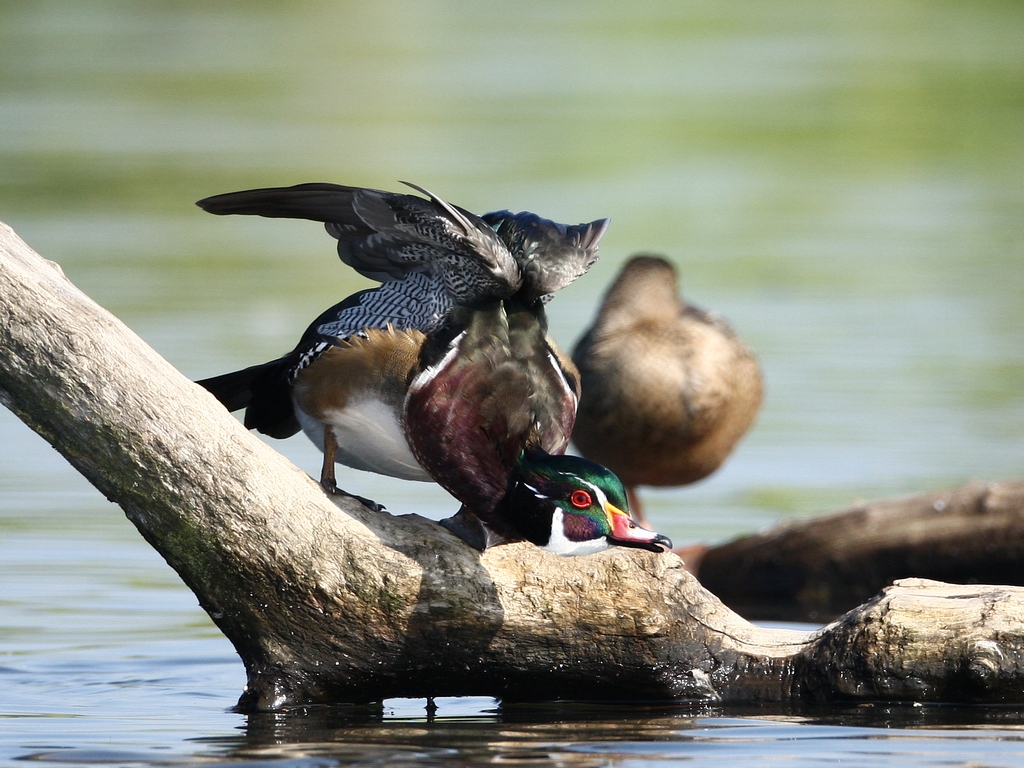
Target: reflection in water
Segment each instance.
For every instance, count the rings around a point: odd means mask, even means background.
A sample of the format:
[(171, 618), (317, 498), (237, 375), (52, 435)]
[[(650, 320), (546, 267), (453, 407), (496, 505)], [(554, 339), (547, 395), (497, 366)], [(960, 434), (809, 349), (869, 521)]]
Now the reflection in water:
[[(709, 707), (704, 705), (619, 707), (614, 705), (553, 704), (524, 707), (483, 708), (459, 716), (395, 717), (386, 706), (370, 711), (364, 708), (317, 707), (249, 716), (244, 737), (207, 742), (220, 755), (243, 759), (331, 759), (340, 762), (382, 762), (414, 765), (554, 762), (581, 767), (604, 765), (612, 758), (710, 758), (721, 748), (720, 759), (760, 753), (780, 758), (821, 754), (820, 740), (834, 741), (838, 753), (888, 750), (893, 753), (936, 752), (951, 758), (957, 751), (986, 753), (976, 740), (995, 740), (994, 727), (1003, 730), (997, 738), (1009, 744), (1008, 753), (1024, 747), (1024, 713), (1014, 709), (871, 704), (829, 707)], [(478, 700), (440, 700), (440, 710), (472, 707)], [(973, 736), (962, 745), (954, 744), (957, 730), (971, 729)], [(864, 748), (863, 743), (896, 740), (901, 744)]]
[(237, 765), (249, 761), (309, 768), (328, 765), (373, 764), (420, 766), (552, 763), (587, 768), (629, 758), (658, 761), (683, 759), (694, 765), (754, 765), (769, 756), (774, 765), (804, 764), (806, 760), (862, 760), (871, 754), (898, 764), (940, 765), (963, 759), (990, 760), (986, 765), (1014, 765), (1015, 756), (1024, 755), (1024, 714), (1017, 708), (971, 707), (901, 704), (863, 704), (843, 706), (753, 706), (572, 704), (499, 706), (487, 698), (439, 699), (433, 716), (423, 700), (392, 700), (376, 706), (313, 706), (247, 716), (242, 735), (193, 739), (196, 752), (187, 756), (109, 749), (38, 750), (19, 756), (32, 762), (113, 765), (207, 765), (224, 761)]

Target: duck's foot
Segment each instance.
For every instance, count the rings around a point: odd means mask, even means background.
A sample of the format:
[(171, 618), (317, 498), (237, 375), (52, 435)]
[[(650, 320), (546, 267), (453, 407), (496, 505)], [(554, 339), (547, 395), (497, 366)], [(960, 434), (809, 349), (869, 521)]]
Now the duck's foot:
[(354, 499), (375, 512), (387, 512), (386, 507), (370, 499), (350, 493), (338, 488), (335, 481), (329, 478), (321, 479), (321, 485), (328, 494), (334, 496), (341, 496)]
[(321, 474), (320, 484), (328, 494), (334, 496), (338, 495), (353, 498), (374, 512), (386, 512), (386, 507), (370, 499), (346, 492), (337, 487), (335, 472), (335, 462), (338, 446), (336, 435), (331, 427), (325, 425), (324, 438), (324, 457)]
[(502, 535), (487, 527), (478, 517), (463, 506), (454, 516), (439, 521), (441, 525), (475, 549), (482, 552), (488, 548), (500, 544), (517, 540)]

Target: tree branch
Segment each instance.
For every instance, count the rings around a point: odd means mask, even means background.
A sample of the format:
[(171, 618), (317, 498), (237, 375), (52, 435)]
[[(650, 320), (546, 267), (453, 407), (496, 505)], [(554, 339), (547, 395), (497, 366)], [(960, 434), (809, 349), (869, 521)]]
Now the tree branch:
[(780, 524), (762, 532), (708, 548), (695, 548), (686, 556), (688, 565), (706, 587), (746, 617), (760, 619), (827, 620), (860, 603), (894, 580), (911, 576), (962, 583), (991, 583), (1024, 585), (1024, 483), (992, 483), (972, 482), (955, 489), (858, 504), (833, 514)]
[(524, 543), (498, 547), (480, 555), (428, 519), (373, 513), (350, 500), (328, 499), (319, 485), (249, 433), (206, 392), (183, 377), (123, 325), (70, 284), (57, 267), (36, 255), (4, 225), (0, 229), (0, 400), (59, 450), (89, 481), (115, 502), (190, 587), (245, 662), (249, 684), (239, 704), (252, 710), (313, 701), (363, 701), (395, 696), (488, 695), (513, 699), (550, 698), (772, 700), (843, 697), (936, 700), (1023, 700), (1024, 590), (998, 587), (954, 587), (922, 581), (903, 582), (817, 634), (758, 628), (741, 619), (700, 586), (675, 556), (620, 549), (582, 558), (561, 559)]

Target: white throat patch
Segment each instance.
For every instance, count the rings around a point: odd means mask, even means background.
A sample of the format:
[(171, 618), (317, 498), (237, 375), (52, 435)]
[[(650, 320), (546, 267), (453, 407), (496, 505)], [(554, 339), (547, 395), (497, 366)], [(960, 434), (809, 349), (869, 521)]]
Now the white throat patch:
[(583, 542), (570, 541), (564, 534), (563, 528), (564, 520), (564, 514), (561, 509), (556, 509), (552, 516), (551, 534), (548, 543), (541, 548), (560, 556), (575, 556), (593, 554), (607, 549), (611, 546), (605, 537)]

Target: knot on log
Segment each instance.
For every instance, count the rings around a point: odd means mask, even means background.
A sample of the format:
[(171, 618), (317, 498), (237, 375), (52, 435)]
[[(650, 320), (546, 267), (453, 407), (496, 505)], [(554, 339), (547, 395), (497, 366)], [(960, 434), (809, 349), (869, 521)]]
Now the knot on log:
[(1004, 667), (1005, 656), (996, 642), (989, 640), (981, 640), (974, 643), (973, 647), (967, 655), (967, 668), (974, 681), (981, 687), (990, 688), (995, 686)]

